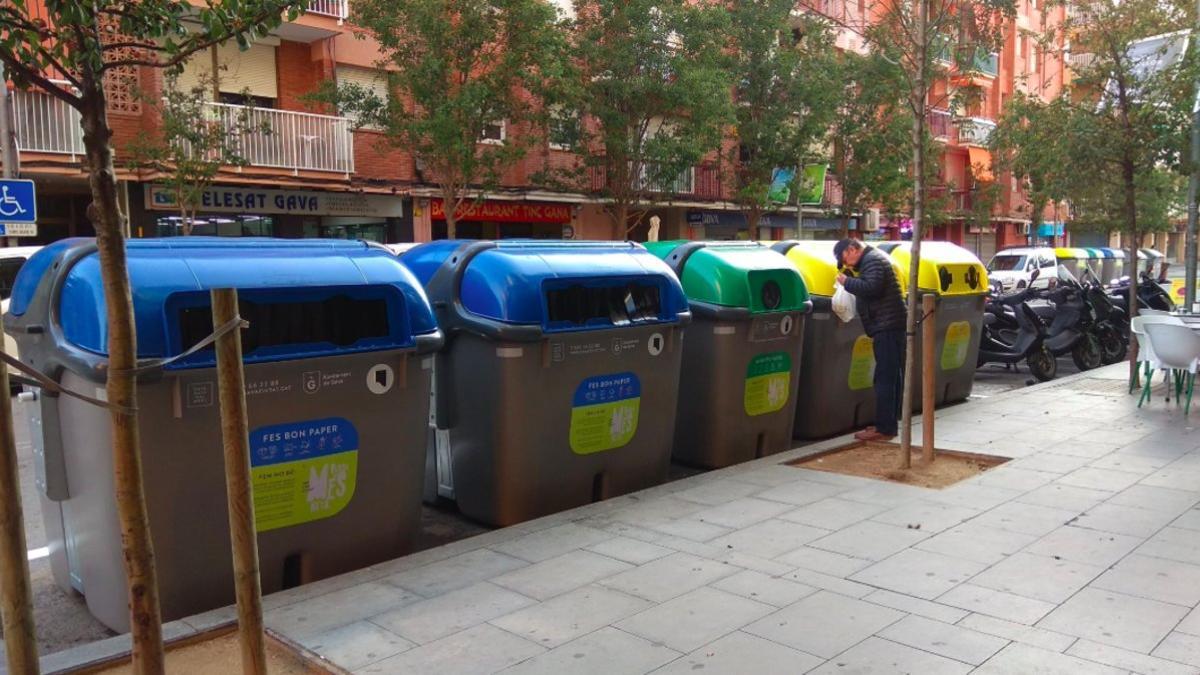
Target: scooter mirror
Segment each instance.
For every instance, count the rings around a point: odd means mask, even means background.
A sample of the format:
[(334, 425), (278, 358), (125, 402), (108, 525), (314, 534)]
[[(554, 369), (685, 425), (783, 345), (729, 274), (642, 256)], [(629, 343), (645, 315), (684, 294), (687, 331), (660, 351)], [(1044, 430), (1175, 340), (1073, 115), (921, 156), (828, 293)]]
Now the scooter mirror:
[(1030, 282), (1036, 281), (1040, 275), (1040, 269), (1034, 269), (1030, 275)]

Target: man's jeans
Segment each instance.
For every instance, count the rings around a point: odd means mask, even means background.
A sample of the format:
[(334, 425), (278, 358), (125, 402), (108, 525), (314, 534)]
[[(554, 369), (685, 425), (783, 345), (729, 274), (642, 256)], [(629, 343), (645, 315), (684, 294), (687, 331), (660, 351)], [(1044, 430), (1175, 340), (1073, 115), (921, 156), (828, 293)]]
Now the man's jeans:
[(874, 375), (874, 388), (876, 399), (876, 431), (884, 435), (895, 436), (898, 432), (898, 421), (901, 411), (905, 346), (905, 338), (903, 330), (890, 330), (880, 332), (873, 336), (873, 350), (876, 363)]

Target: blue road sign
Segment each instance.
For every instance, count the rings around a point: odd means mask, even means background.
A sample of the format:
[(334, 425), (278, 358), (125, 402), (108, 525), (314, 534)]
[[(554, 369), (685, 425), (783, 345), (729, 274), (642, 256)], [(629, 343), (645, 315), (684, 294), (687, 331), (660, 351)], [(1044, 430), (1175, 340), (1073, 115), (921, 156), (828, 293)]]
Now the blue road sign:
[(36, 206), (36, 194), (34, 182), (30, 180), (0, 179), (0, 223), (35, 223), (37, 219)]

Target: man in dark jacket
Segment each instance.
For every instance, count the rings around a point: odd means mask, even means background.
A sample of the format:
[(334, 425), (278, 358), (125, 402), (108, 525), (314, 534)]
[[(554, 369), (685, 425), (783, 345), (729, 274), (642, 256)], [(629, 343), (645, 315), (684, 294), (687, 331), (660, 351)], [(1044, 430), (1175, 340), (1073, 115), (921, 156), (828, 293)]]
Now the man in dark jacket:
[[(874, 388), (876, 399), (876, 424), (854, 435), (861, 440), (890, 440), (897, 435), (902, 395), (905, 346), (906, 308), (902, 298), (900, 286), (890, 260), (886, 254), (857, 240), (848, 238), (840, 241), (834, 246), (834, 253), (843, 272), (837, 276), (838, 282), (856, 298), (857, 311), (868, 337), (872, 338), (875, 361)], [(845, 274), (849, 270), (855, 274)]]

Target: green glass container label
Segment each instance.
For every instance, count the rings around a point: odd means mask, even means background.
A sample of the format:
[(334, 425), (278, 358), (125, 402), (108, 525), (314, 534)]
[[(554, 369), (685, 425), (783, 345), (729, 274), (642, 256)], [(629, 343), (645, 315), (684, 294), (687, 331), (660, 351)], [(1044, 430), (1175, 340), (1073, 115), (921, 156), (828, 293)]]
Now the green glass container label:
[(861, 390), (873, 388), (873, 381), (876, 364), (873, 349), (873, 340), (865, 335), (861, 335), (856, 340), (853, 346), (851, 362), (849, 372), (848, 385), (851, 390)]
[(249, 434), (251, 449), (251, 479), (256, 527), (259, 532), (297, 525), (335, 516), (350, 502), (355, 492), (359, 443), (357, 429), (345, 418), (326, 418), (257, 428)]
[(940, 362), (941, 369), (946, 371), (959, 369), (965, 364), (971, 338), (971, 327), (968, 321), (956, 321), (948, 325)]
[(754, 416), (775, 412), (784, 408), (788, 400), (791, 375), (791, 356), (786, 352), (779, 351), (757, 355), (748, 364), (744, 390), (744, 408), (747, 415)]
[(574, 453), (584, 455), (622, 447), (631, 441), (637, 429), (640, 407), (640, 381), (633, 372), (625, 372), (587, 378), (578, 387), (573, 398), (569, 435), (570, 447)]

